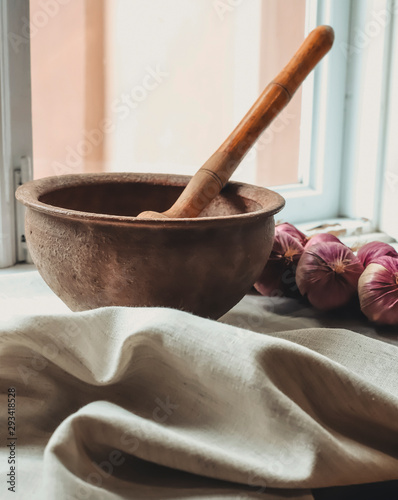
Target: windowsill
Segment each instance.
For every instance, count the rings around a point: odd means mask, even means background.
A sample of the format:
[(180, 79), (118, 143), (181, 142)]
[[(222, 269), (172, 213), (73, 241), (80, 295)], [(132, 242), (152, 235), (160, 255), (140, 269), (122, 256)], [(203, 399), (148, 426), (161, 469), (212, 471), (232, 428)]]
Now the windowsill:
[(326, 232), (331, 233), (338, 237), (344, 244), (354, 249), (366, 243), (373, 241), (379, 241), (388, 243), (398, 250), (398, 242), (388, 234), (378, 231), (374, 231), (370, 222), (366, 219), (338, 218), (326, 219), (299, 224), (295, 226), (308, 236), (312, 236), (317, 233), (322, 232)]
[(34, 264), (26, 263), (19, 263), (13, 266), (1, 269), (0, 270), (0, 276), (5, 275), (24, 273), (31, 271), (36, 271), (37, 269), (35, 265)]
[(64, 314), (70, 312), (69, 308), (59, 299), (43, 280), (37, 270), (36, 266), (32, 264), (21, 263), (11, 267), (0, 269), (0, 300), (2, 312), (14, 315), (27, 314), (35, 316), (49, 314)]

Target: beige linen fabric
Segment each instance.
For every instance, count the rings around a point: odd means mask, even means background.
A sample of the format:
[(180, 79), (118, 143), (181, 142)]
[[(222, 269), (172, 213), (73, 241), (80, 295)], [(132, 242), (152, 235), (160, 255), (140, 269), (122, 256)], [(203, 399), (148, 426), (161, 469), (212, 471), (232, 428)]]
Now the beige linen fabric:
[[(320, 317), (295, 301), (267, 300), (262, 297), (247, 297), (218, 323), (170, 309), (108, 308), (82, 313), (71, 313), (45, 286), (36, 272), (0, 276), (0, 363), (1, 399), (0, 498), (65, 499), (209, 499), (280, 498), (311, 499), (310, 488), (398, 479), (398, 350), (395, 332), (389, 332), (388, 343), (371, 338), (378, 333), (358, 322), (359, 333), (342, 328), (319, 327), (333, 318)], [(7, 388), (16, 387), (17, 449), (16, 495), (7, 491)]]

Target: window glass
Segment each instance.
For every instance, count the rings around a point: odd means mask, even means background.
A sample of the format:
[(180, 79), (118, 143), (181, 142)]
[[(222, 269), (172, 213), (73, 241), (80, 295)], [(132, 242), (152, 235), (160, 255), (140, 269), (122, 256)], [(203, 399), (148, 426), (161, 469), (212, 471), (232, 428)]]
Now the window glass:
[[(305, 0), (271, 0), (250, 2), (231, 0), (68, 0), (30, 0), (31, 16), (29, 29), (31, 34), (34, 178), (69, 173), (107, 171), (143, 171), (193, 174), (225, 139), (264, 87), (290, 58), (304, 38)], [(301, 94), (300, 89), (290, 105), (263, 135), (246, 163), (237, 174), (239, 179), (268, 186), (299, 182), (298, 161), (300, 140)]]

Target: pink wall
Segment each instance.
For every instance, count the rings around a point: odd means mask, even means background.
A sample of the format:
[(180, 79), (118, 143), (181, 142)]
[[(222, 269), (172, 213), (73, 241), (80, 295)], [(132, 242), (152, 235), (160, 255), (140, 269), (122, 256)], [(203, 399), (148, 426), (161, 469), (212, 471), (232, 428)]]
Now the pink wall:
[[(104, 104), (103, 76), (99, 65), (96, 61), (102, 50), (100, 41), (104, 38), (101, 29), (101, 21), (95, 8), (101, 7), (102, 0), (72, 0), (64, 5), (54, 0), (51, 4), (55, 10), (46, 12), (40, 0), (30, 0), (31, 38), (32, 98), (34, 170), (35, 179), (46, 176), (97, 170), (103, 170), (102, 150), (103, 146), (102, 142), (94, 147), (87, 141), (85, 133), (93, 129), (103, 112)], [(86, 23), (89, 15), (91, 21)]]
[[(260, 82), (262, 88), (275, 76), (290, 59), (304, 39), (305, 13), (305, 0), (268, 0), (262, 3), (262, 24), (263, 28)], [(264, 186), (270, 186), (283, 184), (294, 183), (298, 181), (298, 162), (300, 131), (301, 107), (301, 89), (299, 89), (283, 112), (263, 135), (264, 146), (259, 148), (257, 176), (257, 184)]]

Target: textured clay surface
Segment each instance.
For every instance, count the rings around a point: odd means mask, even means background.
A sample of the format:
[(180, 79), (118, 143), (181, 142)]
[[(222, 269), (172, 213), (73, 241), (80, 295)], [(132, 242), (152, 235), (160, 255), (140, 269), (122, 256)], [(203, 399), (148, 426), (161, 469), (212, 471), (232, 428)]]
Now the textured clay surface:
[(75, 312), (105, 306), (162, 306), (182, 309), (205, 317), (218, 318), (236, 304), (249, 290), (261, 272), (271, 251), (274, 229), (273, 215), (283, 207), (284, 201), (279, 195), (263, 188), (231, 182), (197, 219), (162, 219), (148, 221), (134, 217), (144, 210), (162, 211), (170, 207), (188, 181), (190, 177), (155, 174), (78, 174), (43, 179), (27, 183), (18, 189), (17, 198), (28, 207), (26, 217), (26, 238), (34, 261), (44, 279), (56, 294)]

